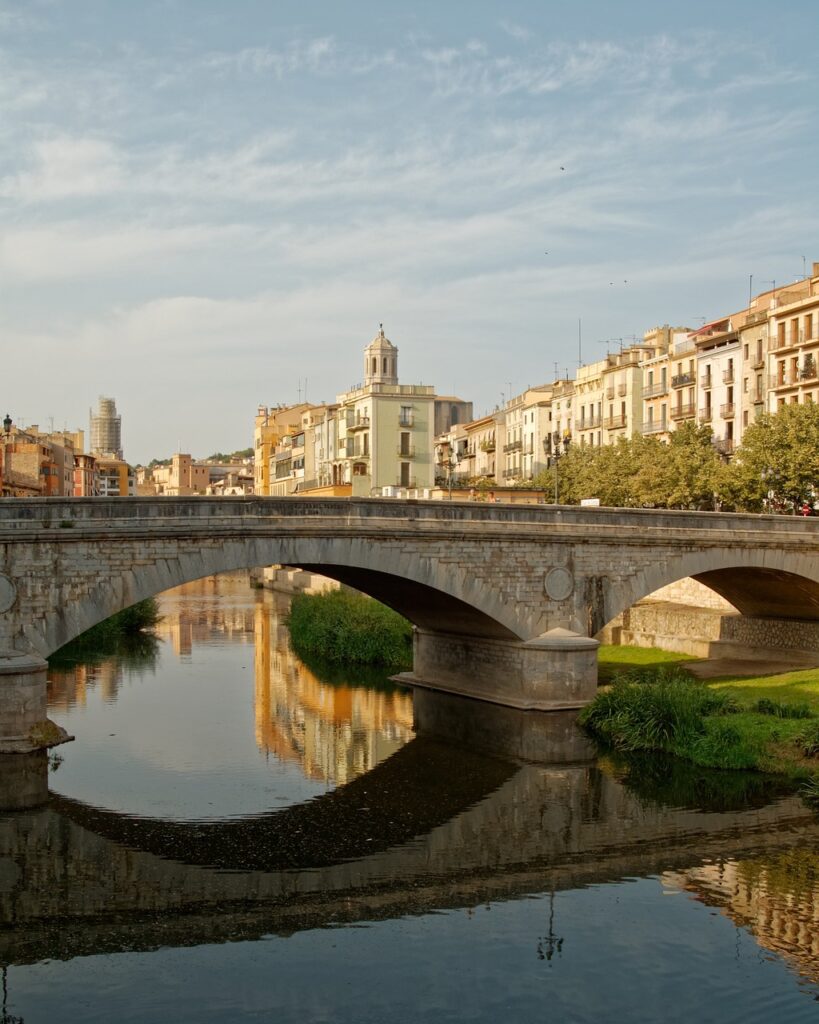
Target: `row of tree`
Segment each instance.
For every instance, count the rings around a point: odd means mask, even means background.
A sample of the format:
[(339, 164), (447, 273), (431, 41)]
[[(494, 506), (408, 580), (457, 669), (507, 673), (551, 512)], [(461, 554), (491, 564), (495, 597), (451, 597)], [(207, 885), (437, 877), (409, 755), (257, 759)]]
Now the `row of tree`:
[[(714, 446), (710, 427), (687, 423), (671, 434), (667, 444), (651, 436), (635, 435), (608, 446), (596, 447), (573, 445), (557, 466), (559, 501), (568, 505), (589, 498), (598, 498), (603, 505), (626, 507), (651, 507), (677, 509), (719, 509), (729, 511), (796, 511), (819, 500), (819, 404), (786, 405), (774, 414), (766, 413), (745, 429), (742, 442), (728, 462)], [(550, 469), (537, 476), (530, 485), (553, 493), (555, 469)]]

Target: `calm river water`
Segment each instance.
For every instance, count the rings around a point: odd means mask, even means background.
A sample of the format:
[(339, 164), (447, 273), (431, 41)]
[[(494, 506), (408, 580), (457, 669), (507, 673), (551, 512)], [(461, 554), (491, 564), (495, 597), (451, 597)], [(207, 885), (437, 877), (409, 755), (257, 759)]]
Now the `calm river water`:
[(798, 799), (755, 777), (706, 775), (656, 761), (627, 765), (593, 757), (565, 723), (429, 696), (378, 685), (323, 681), (291, 655), (284, 619), (286, 600), (251, 588), (241, 575), (203, 580), (163, 595), (157, 650), (51, 672), (51, 717), (77, 737), (51, 757), (49, 803), (38, 810), (0, 816), (0, 957), (3, 985), (0, 1021), (39, 1024), (78, 1022), (471, 1022), (814, 1021), (819, 1011), (819, 821)]

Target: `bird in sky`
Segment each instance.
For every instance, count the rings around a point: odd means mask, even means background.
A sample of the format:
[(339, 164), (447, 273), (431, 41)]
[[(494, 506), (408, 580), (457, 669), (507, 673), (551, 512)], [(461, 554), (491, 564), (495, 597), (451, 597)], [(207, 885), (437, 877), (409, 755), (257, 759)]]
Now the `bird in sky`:
[(564, 166), (560, 166), (560, 170), (563, 171), (565, 171), (565, 167)]

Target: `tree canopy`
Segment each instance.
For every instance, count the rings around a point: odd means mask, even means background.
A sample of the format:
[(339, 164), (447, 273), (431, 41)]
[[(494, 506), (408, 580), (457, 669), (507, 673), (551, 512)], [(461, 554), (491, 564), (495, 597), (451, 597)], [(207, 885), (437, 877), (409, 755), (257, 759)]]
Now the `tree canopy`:
[[(819, 497), (814, 487), (819, 481), (819, 404), (785, 405), (774, 414), (764, 414), (745, 430), (742, 444), (731, 462), (725, 462), (713, 444), (710, 426), (685, 423), (665, 443), (652, 436), (634, 435), (607, 446), (595, 447), (574, 445), (559, 461), (557, 469), (560, 503), (575, 504), (587, 498), (598, 498), (603, 505), (622, 507), (645, 507), (679, 509), (723, 509), (740, 511), (791, 510), (806, 500), (811, 504)], [(553, 467), (537, 475), (530, 486), (553, 492), (555, 471)]]

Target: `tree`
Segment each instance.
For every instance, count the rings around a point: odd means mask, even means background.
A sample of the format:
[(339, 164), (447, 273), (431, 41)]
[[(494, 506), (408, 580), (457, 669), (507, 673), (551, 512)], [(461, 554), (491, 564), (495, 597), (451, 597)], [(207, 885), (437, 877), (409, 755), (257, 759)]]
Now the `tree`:
[(711, 429), (708, 425), (698, 426), (689, 420), (670, 435), (664, 467), (665, 472), (662, 484), (668, 508), (699, 509), (714, 509), (717, 494), (717, 488), (721, 478), (721, 459), (713, 444)]
[(816, 495), (815, 487), (819, 479), (819, 406), (812, 403), (783, 405), (775, 414), (765, 413), (745, 431), (741, 445), (734, 460), (723, 475), (721, 485), (727, 501), (733, 507), (757, 512), (770, 507), (793, 507), (805, 500), (813, 501)]

